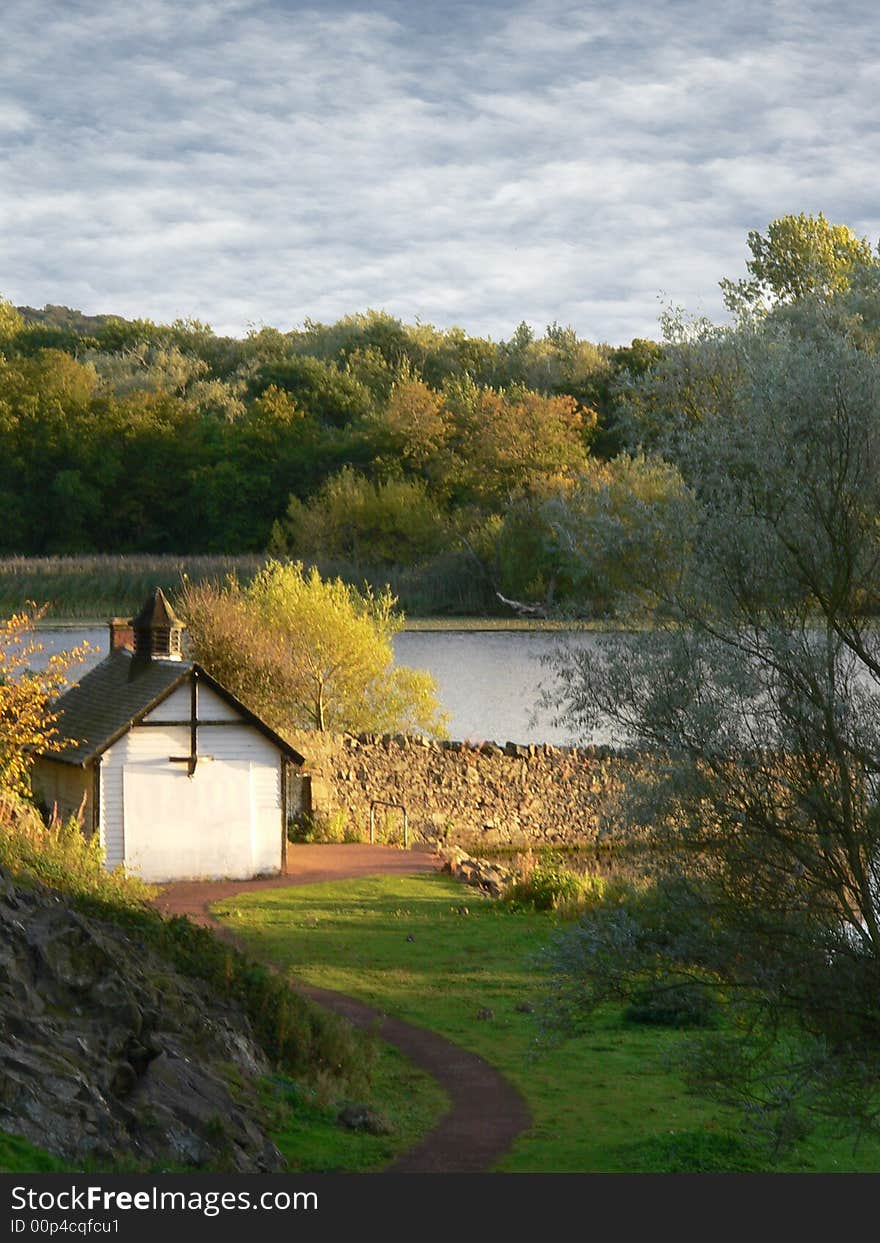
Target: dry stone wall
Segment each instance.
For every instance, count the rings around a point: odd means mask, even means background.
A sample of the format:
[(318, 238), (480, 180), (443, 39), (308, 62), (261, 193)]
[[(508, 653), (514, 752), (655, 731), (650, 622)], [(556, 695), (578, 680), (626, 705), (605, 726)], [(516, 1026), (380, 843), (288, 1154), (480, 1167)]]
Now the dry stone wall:
[[(403, 735), (362, 735), (358, 737), (304, 734), (292, 741), (306, 757), (313, 810), (327, 813), (344, 812), (349, 825), (364, 834), (368, 831), (371, 802), (380, 801), (402, 804), (407, 810), (411, 835), (416, 839), (481, 846), (576, 843), (597, 843), (614, 838), (614, 811), (627, 769), (637, 763), (637, 756), (601, 748), (578, 748), (486, 742), (476, 745)], [(398, 812), (387, 813), (389, 827), (403, 819)], [(385, 817), (385, 809), (378, 808), (376, 817)]]

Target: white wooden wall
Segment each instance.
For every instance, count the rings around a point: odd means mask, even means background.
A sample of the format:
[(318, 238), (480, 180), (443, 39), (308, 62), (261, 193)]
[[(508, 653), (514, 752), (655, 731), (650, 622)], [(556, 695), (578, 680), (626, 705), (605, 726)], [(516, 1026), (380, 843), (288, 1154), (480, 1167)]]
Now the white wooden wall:
[[(281, 866), (282, 820), (281, 757), (274, 745), (245, 720), (238, 725), (198, 728), (199, 761), (191, 789), (186, 792), (186, 823), (167, 824), (169, 814), (180, 801), (171, 791), (185, 788), (177, 784), (185, 765), (168, 763), (171, 756), (188, 756), (190, 747), (189, 726), (135, 726), (104, 753), (100, 775), (102, 840), (109, 869), (122, 863), (151, 880), (229, 878), (236, 879), (277, 872)], [(156, 828), (154, 858), (144, 853), (143, 833), (139, 830), (139, 860), (127, 858), (125, 837), (126, 773), (130, 797), (142, 824), (145, 816), (144, 789), (155, 789), (155, 809), (162, 812), (162, 825)], [(161, 704), (146, 719), (188, 719), (190, 710), (190, 686), (184, 685)], [(207, 687), (199, 686), (199, 718), (236, 721), (239, 714)], [(221, 802), (238, 808), (236, 825), (229, 821), (218, 835), (218, 822), (228, 809), (216, 802), (216, 787), (230, 792)], [(240, 782), (249, 782), (247, 797), (234, 794)], [(144, 787), (145, 777), (159, 785)], [(196, 790), (204, 790), (204, 798), (195, 797)]]

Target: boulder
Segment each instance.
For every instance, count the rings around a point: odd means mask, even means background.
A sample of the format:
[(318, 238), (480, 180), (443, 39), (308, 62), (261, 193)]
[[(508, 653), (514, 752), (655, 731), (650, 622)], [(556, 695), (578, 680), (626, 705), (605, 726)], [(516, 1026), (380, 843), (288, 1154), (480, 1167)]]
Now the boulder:
[(388, 1135), (393, 1133), (393, 1127), (384, 1116), (365, 1104), (351, 1104), (342, 1109), (338, 1115), (337, 1122), (346, 1129), (358, 1132), (364, 1132), (375, 1135)]

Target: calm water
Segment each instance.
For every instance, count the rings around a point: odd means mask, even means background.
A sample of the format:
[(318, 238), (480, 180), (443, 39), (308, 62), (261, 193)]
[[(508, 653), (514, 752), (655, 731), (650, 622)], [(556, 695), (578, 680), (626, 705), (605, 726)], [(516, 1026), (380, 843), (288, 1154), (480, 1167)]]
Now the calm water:
[[(450, 737), (463, 740), (490, 740), (524, 743), (566, 743), (572, 741), (568, 730), (553, 725), (549, 715), (536, 713), (541, 685), (552, 685), (552, 673), (540, 661), (563, 642), (580, 648), (595, 645), (597, 636), (581, 632), (575, 633), (511, 631), (411, 631), (395, 637), (395, 658), (401, 664), (429, 671), (436, 680), (443, 707), (450, 715)], [(80, 669), (80, 674), (103, 658), (107, 649), (107, 629), (103, 627), (84, 629), (45, 629), (39, 634), (46, 655), (87, 641), (97, 650)], [(590, 741), (605, 741), (600, 734)]]
[[(444, 708), (451, 714), (450, 737), (465, 740), (566, 743), (572, 741), (569, 730), (552, 725), (552, 714), (538, 711), (541, 687), (553, 685), (552, 671), (541, 662), (563, 642), (580, 647), (595, 645), (596, 636), (581, 632), (564, 635), (557, 632), (496, 631), (460, 631), (438, 632), (415, 631), (402, 633), (395, 638), (395, 655), (399, 663), (428, 670), (436, 679)], [(591, 741), (604, 741), (598, 736)]]

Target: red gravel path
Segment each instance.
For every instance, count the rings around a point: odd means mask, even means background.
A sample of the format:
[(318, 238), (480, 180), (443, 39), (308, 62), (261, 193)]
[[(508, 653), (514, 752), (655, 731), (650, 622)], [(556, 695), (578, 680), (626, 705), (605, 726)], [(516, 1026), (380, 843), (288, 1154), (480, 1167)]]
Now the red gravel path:
[(435, 855), (420, 851), (405, 851), (391, 847), (354, 844), (340, 845), (296, 845), (289, 848), (286, 874), (256, 880), (208, 882), (178, 882), (166, 886), (155, 901), (155, 905), (165, 914), (187, 915), (195, 921), (216, 926), (216, 922), (206, 912), (207, 905), (240, 893), (375, 875), (411, 875), (417, 872), (437, 870), (441, 863)]
[[(377, 1029), (380, 1035), (435, 1078), (451, 1099), (451, 1109), (417, 1146), (398, 1158), (386, 1171), (398, 1173), (479, 1173), (488, 1171), (532, 1120), (518, 1091), (487, 1062), (432, 1032), (380, 1013), (346, 995), (290, 981), (298, 991), (360, 1027)], [(374, 875), (405, 875), (438, 869), (440, 860), (428, 853), (400, 851), (386, 846), (342, 845), (298, 845), (290, 848), (286, 874), (263, 880), (195, 883), (182, 882), (166, 886), (154, 903), (165, 914), (187, 916), (228, 936), (228, 931), (208, 913), (208, 904), (239, 893)]]

